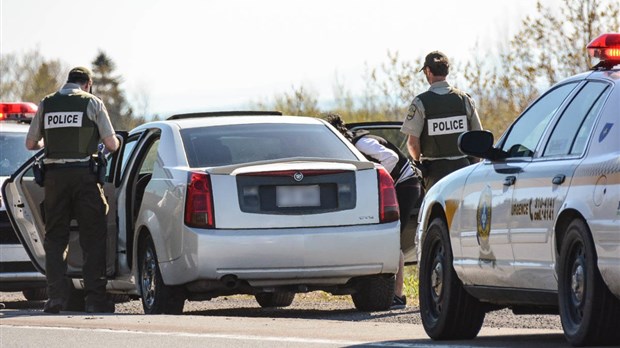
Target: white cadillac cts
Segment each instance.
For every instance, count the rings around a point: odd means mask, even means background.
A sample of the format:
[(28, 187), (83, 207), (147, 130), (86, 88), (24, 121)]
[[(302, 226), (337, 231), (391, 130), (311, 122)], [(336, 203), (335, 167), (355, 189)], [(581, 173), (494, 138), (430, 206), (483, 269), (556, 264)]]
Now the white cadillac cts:
[[(216, 113), (176, 115), (167, 120), (144, 124), (123, 135), (122, 148), (109, 157), (108, 173), (104, 188), (110, 207), (108, 218), (108, 292), (141, 297), (145, 313), (181, 313), (186, 300), (208, 300), (218, 296), (234, 294), (253, 294), (260, 306), (289, 306), (298, 292), (322, 290), (335, 294), (351, 294), (356, 308), (363, 311), (386, 310), (391, 304), (399, 254), (399, 231), (398, 206), (391, 178), (385, 169), (370, 162), (326, 122), (316, 118), (269, 115), (263, 112), (221, 112)], [(13, 175), (2, 188), (11, 221), (19, 231), (33, 261), (40, 271), (45, 272), (43, 242), (45, 217), (40, 214), (44, 190), (34, 183), (31, 175), (33, 158), (29, 166)], [(70, 275), (77, 290), (81, 289), (81, 253), (76, 235), (71, 240), (67, 256)]]
[(540, 313), (559, 313), (566, 338), (572, 345), (620, 344), (620, 67), (620, 34), (605, 34), (588, 45), (589, 52), (602, 61), (590, 71), (571, 77), (550, 88), (521, 114), (493, 146), (493, 134), (483, 131), (466, 132), (458, 139), (462, 153), (484, 158), (482, 162), (462, 169), (444, 178), (427, 192), (419, 216), (420, 222), (417, 232), (420, 274), (420, 313), (426, 333), (433, 339), (452, 339), (473, 338), (478, 334), (487, 311), (508, 307), (517, 314)]

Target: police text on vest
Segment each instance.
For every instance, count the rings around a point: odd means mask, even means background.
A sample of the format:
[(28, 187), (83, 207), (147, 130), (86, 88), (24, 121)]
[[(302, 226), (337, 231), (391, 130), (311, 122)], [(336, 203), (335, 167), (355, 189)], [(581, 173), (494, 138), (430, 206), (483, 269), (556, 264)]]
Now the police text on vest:
[(443, 118), (431, 119), (428, 120), (428, 134), (431, 136), (438, 135), (442, 135), (456, 133), (461, 133), (467, 131), (467, 118), (464, 114), (459, 116), (456, 116)]
[(53, 128), (76, 127), (81, 127), (82, 125), (83, 112), (52, 112), (44, 114), (44, 128), (47, 129)]

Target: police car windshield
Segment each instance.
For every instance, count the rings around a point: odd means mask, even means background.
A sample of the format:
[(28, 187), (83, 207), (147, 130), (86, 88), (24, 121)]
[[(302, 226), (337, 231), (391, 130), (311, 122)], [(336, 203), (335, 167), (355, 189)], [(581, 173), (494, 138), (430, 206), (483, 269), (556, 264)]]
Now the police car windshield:
[(25, 139), (26, 133), (0, 133), (0, 176), (9, 176), (31, 157), (35, 154), (36, 151), (30, 151), (25, 148)]
[(271, 160), (295, 157), (309, 157), (333, 159), (357, 160), (357, 158), (349, 148), (333, 133), (323, 125), (293, 124), (245, 124), (241, 125), (232, 125), (185, 129), (181, 133), (190, 167), (204, 167), (237, 164), (266, 160)]

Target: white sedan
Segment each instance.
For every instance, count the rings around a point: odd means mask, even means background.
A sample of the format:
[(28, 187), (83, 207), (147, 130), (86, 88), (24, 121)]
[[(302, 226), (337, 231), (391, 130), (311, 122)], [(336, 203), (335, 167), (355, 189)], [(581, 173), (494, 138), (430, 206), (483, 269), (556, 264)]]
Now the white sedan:
[(524, 111), (493, 146), (493, 134), (483, 131), (471, 131), (460, 136), (459, 145), (462, 152), (485, 160), (447, 176), (427, 192), (419, 217), (420, 221), (417, 232), (420, 274), (420, 309), (425, 330), (432, 339), (452, 339), (473, 338), (478, 334), (487, 311), (507, 307), (517, 314), (540, 313), (559, 313), (566, 338), (573, 345), (620, 344), (620, 68), (620, 34), (607, 34), (593, 41), (587, 48), (602, 61), (590, 71), (571, 77), (553, 86)]
[[(318, 118), (271, 115), (259, 112), (175, 115), (167, 120), (144, 124), (123, 135), (122, 148), (111, 156), (104, 188), (110, 207), (108, 218), (108, 292), (141, 296), (145, 313), (181, 313), (185, 300), (206, 300), (222, 295), (253, 294), (260, 305), (266, 307), (291, 305), (296, 293), (318, 290), (351, 295), (356, 308), (367, 311), (389, 309), (393, 298), (394, 278), (399, 262), (399, 212), (392, 181), (385, 169), (368, 161), (330, 125)], [(32, 181), (30, 165), (6, 182), (2, 189), (11, 221), (20, 232), (34, 262), (41, 271), (45, 272), (43, 242), (45, 230), (40, 208), (44, 191)], [(76, 238), (71, 238), (67, 259), (75, 288), (81, 289), (81, 252)]]

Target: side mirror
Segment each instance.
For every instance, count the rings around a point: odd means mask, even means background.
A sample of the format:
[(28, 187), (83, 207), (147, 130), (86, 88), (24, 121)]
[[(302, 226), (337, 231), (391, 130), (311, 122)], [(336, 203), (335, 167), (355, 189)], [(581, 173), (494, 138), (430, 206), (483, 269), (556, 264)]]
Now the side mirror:
[(465, 155), (493, 160), (505, 158), (508, 156), (504, 152), (493, 147), (494, 139), (492, 132), (481, 130), (477, 130), (475, 131), (469, 131), (461, 134), (458, 139), (458, 146), (460, 151)]

